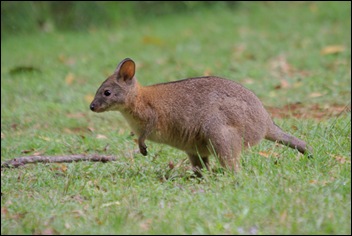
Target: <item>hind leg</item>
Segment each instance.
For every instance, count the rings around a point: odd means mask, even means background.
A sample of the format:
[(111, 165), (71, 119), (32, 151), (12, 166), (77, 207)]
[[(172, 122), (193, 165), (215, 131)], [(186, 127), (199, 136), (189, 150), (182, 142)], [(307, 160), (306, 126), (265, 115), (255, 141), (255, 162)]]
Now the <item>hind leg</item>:
[(188, 155), (192, 165), (192, 168), (195, 174), (199, 177), (201, 177), (202, 176), (201, 171), (202, 168), (206, 167), (208, 170), (209, 166), (209, 160), (207, 156), (205, 157), (199, 157), (198, 155), (194, 154), (192, 154), (188, 153)]
[(214, 129), (209, 133), (209, 139), (208, 148), (215, 156), (219, 158), (220, 164), (224, 167), (232, 170), (236, 172), (240, 169), (240, 154), (243, 146), (242, 143), (243, 142), (241, 137), (235, 128), (225, 126), (220, 128)]

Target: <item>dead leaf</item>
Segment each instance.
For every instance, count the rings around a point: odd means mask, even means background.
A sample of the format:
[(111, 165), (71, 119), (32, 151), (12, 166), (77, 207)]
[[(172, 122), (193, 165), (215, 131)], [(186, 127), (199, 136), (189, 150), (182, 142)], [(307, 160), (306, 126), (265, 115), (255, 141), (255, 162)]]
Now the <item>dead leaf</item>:
[(104, 222), (97, 217), (95, 217), (95, 221), (98, 225), (102, 225)]
[(245, 84), (254, 84), (254, 80), (251, 78), (246, 78), (242, 80), (242, 83)]
[(71, 134), (75, 134), (73, 133), (77, 134), (77, 133), (79, 134), (84, 133), (88, 131), (89, 131), (87, 127), (69, 127), (71, 128), (66, 128), (62, 129), (64, 130), (64, 132)]
[(58, 60), (62, 63), (66, 65), (70, 65), (71, 66), (75, 64), (76, 61), (77, 60), (71, 57), (68, 57), (62, 54), (58, 56)]
[(280, 82), (281, 88), (289, 88), (290, 86), (290, 84), (286, 81), (288, 80), (283, 79), (282, 78)]
[(52, 171), (56, 171), (59, 172), (66, 173), (67, 169), (67, 166), (65, 164), (61, 164), (60, 163), (56, 164), (50, 167), (51, 172)]
[(280, 223), (282, 224), (286, 222), (287, 218), (287, 210), (285, 210), (281, 213), (280, 218)]
[(260, 155), (266, 158), (270, 157), (269, 156), (269, 153), (260, 151), (259, 154)]
[(235, 218), (235, 215), (232, 213), (228, 213), (230, 212), (226, 213), (225, 212), (224, 217), (229, 218)]
[(5, 207), (1, 207), (1, 218), (7, 215), (8, 213), (8, 209)]
[(70, 211), (74, 214), (75, 214), (75, 218), (83, 217), (84, 216), (84, 212), (81, 210), (72, 210), (74, 211)]
[(296, 131), (297, 129), (298, 131), (298, 127), (295, 125), (291, 125), (291, 129)]
[(34, 234), (47, 235), (55, 235), (58, 233), (52, 228), (47, 228), (43, 230), (41, 232), (37, 232)]
[(326, 95), (318, 92), (314, 92), (310, 94), (309, 97), (311, 98), (315, 98), (320, 97), (324, 95)]
[(302, 86), (304, 84), (301, 82), (297, 82), (293, 84), (293, 88), (298, 88)]
[(97, 134), (96, 138), (99, 139), (107, 139), (107, 137), (106, 136), (101, 134)]
[(63, 129), (65, 133), (73, 134), (71, 133), (73, 133), (69, 128), (65, 128)]
[(246, 45), (244, 44), (237, 44), (239, 45), (235, 45), (233, 48), (233, 52), (237, 54), (239, 54), (243, 53), (246, 49)]
[(270, 152), (260, 151), (258, 154), (266, 158), (273, 157), (274, 157), (278, 158), (279, 156), (279, 154), (274, 152)]
[(39, 156), (43, 154), (45, 152), (41, 151), (36, 151), (38, 152), (34, 152), (33, 155), (34, 156)]
[(318, 10), (318, 8), (316, 4), (315, 3), (311, 3), (309, 6), (309, 8), (312, 13), (316, 13)]
[(114, 202), (106, 203), (101, 205), (101, 207), (104, 207), (117, 206), (122, 204), (118, 201), (116, 201)]
[(65, 173), (67, 170), (68, 169), (66, 164), (58, 164), (60, 170)]
[(160, 38), (152, 36), (144, 36), (142, 39), (143, 44), (147, 44), (152, 45), (160, 46), (164, 45), (165, 42)]
[(26, 154), (30, 153), (30, 152), (34, 151), (34, 148), (33, 148), (26, 150), (22, 150), (21, 153)]
[(277, 57), (272, 59), (270, 63), (272, 72), (277, 76), (275, 77), (281, 78), (284, 76), (291, 76), (295, 71), (295, 70), (288, 62), (286, 56), (282, 55), (277, 56)]
[(86, 117), (86, 113), (80, 112), (78, 113), (70, 113), (65, 115), (69, 118), (82, 118)]
[(170, 170), (174, 169), (175, 166), (173, 162), (171, 161), (169, 161), (169, 165), (168, 163), (169, 167)]
[(351, 160), (349, 160), (345, 157), (331, 154), (329, 155), (332, 157), (340, 163), (342, 164), (347, 163), (351, 163)]
[(273, 90), (271, 91), (270, 91), (268, 95), (270, 96), (268, 97), (276, 97), (277, 96), (277, 92)]
[(58, 57), (58, 60), (63, 63), (66, 61), (66, 57), (62, 54), (61, 53)]
[(41, 139), (49, 142), (50, 141), (52, 140), (48, 137), (43, 136), (39, 136), (40, 140)]
[(144, 221), (145, 222), (140, 223), (140, 227), (142, 230), (146, 230), (145, 231), (150, 229), (150, 225), (152, 224), (152, 219), (148, 219)]
[(282, 79), (281, 78), (280, 82), (281, 83), (273, 88), (277, 90), (278, 89), (283, 89), (291, 87), (290, 86), (290, 84), (286, 81), (288, 80)]
[(68, 73), (65, 78), (65, 82), (67, 85), (71, 85), (73, 82), (75, 78), (74, 74), (72, 73)]
[(15, 130), (17, 130), (18, 124), (14, 123), (12, 125), (11, 123), (11, 128)]
[(12, 219), (18, 220), (19, 219), (23, 219), (25, 217), (26, 213), (18, 213), (8, 216)]
[(201, 188), (193, 188), (195, 189), (191, 189), (191, 192), (195, 194), (200, 194), (205, 193), (205, 190)]
[(90, 94), (88, 94), (84, 96), (84, 100), (89, 103), (91, 103), (93, 101), (94, 97), (94, 95)]
[(206, 76), (210, 76), (212, 73), (211, 69), (207, 68), (204, 72), (203, 75)]
[(345, 51), (345, 47), (342, 45), (330, 45), (325, 47), (320, 51), (321, 55), (325, 55), (334, 54), (340, 53)]
[[(155, 62), (159, 65), (165, 65), (163, 64), (167, 63), (167, 59), (165, 58), (157, 58)], [(141, 62), (138, 66), (140, 67), (138, 68), (141, 68), (140, 64), (142, 64)], [(142, 67), (144, 66), (143, 64)]]
[(319, 185), (326, 186), (329, 182), (330, 184), (330, 181), (326, 181), (326, 180), (318, 182), (320, 181), (317, 180), (310, 180), (309, 182), (310, 184)]
[(337, 116), (341, 114), (345, 111), (350, 113), (351, 108), (349, 106), (334, 104), (327, 104), (323, 107), (318, 104), (313, 104), (307, 105), (300, 103), (291, 103), (281, 107), (266, 107), (269, 112), (273, 117), (278, 118), (296, 117), (297, 118), (311, 118), (320, 120), (324, 118), (329, 118), (333, 116)]
[(270, 69), (273, 76), (281, 80), (281, 83), (279, 88), (285, 88), (290, 87), (290, 84), (282, 78), (288, 77), (299, 76), (301, 79), (310, 75), (312, 73), (304, 70), (300, 70), (296, 68), (291, 64), (288, 61), (288, 60), (285, 55), (280, 55), (270, 60)]
[(84, 202), (85, 200), (85, 198), (83, 196), (79, 195), (75, 195), (71, 196), (72, 200), (74, 200), (80, 203)]

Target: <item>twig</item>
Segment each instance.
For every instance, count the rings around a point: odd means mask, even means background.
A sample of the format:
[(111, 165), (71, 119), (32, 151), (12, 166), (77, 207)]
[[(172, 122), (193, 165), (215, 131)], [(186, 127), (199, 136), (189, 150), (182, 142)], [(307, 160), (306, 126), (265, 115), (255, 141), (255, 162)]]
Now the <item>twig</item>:
[(91, 155), (80, 154), (76, 155), (54, 156), (27, 156), (15, 158), (7, 161), (1, 164), (1, 168), (16, 168), (20, 166), (22, 166), (26, 164), (33, 164), (41, 162), (42, 163), (58, 163), (83, 161), (100, 162), (108, 162), (115, 161), (118, 159), (114, 156), (96, 155), (95, 154)]

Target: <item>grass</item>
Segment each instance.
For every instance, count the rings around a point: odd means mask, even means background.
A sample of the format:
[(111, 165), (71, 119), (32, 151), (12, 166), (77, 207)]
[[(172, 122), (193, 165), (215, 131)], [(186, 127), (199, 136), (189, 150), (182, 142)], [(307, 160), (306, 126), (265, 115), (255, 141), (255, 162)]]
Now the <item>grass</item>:
[[(88, 32), (57, 32), (7, 37), (1, 41), (1, 160), (39, 153), (46, 155), (89, 153), (111, 154), (119, 157), (119, 161), (112, 163), (35, 164), (16, 169), (1, 169), (1, 234), (253, 234), (351, 234), (351, 116), (348, 108), (337, 117), (318, 119), (275, 119), (276, 123), (288, 132), (309, 142), (314, 148), (315, 159), (307, 159), (293, 150), (265, 141), (242, 154), (242, 170), (238, 173), (223, 172), (206, 173), (202, 179), (190, 178), (189, 162), (183, 152), (164, 145), (147, 142), (149, 154), (146, 158), (133, 152), (137, 147), (126, 123), (118, 112), (98, 114), (90, 112), (88, 106), (101, 82), (112, 72), (119, 61), (126, 57), (132, 57), (137, 63), (137, 79), (145, 85), (207, 74), (212, 74), (236, 80), (255, 92), (266, 106), (282, 106), (288, 103), (319, 104), (323, 108), (337, 103), (350, 107), (351, 83), (350, 3), (333, 2), (305, 3), (242, 3), (238, 8), (230, 9), (220, 7), (197, 10), (191, 13), (129, 20), (110, 29), (93, 29)], [(328, 53), (322, 53), (330, 46), (339, 46)], [(212, 166), (219, 166), (213, 157)], [(171, 170), (169, 162), (177, 166)]]

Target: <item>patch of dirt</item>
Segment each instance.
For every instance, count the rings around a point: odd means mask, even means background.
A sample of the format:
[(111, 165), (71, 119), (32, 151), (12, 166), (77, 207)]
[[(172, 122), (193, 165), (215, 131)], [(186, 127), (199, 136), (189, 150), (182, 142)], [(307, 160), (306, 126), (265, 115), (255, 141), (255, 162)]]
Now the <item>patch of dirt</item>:
[(291, 104), (288, 104), (282, 107), (266, 107), (266, 108), (270, 115), (274, 118), (288, 118), (293, 117), (301, 119), (314, 119), (318, 120), (327, 119), (331, 117), (336, 117), (351, 112), (351, 105), (327, 104), (326, 105), (312, 104), (308, 105), (300, 103), (295, 103)]

